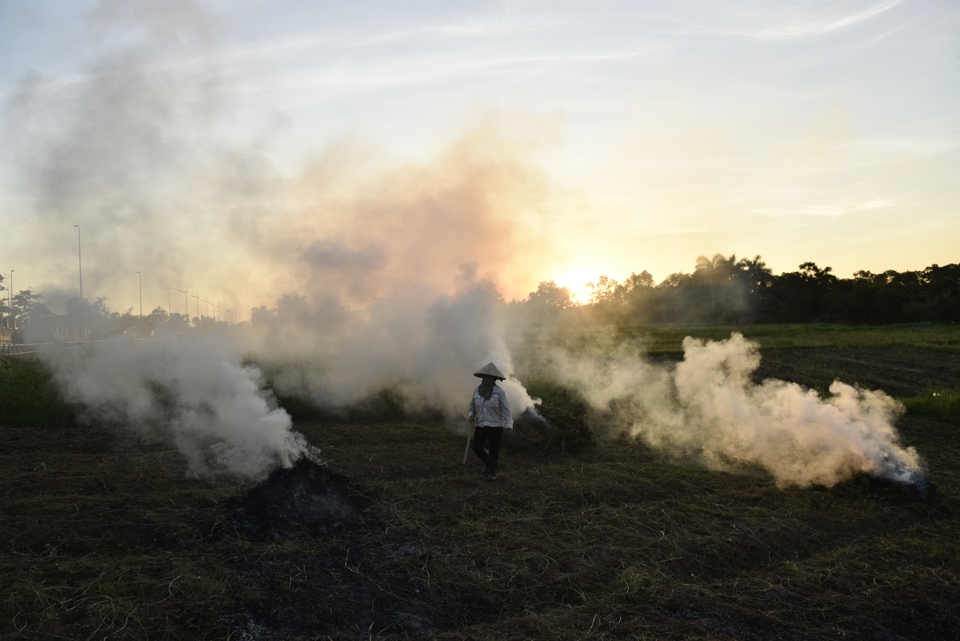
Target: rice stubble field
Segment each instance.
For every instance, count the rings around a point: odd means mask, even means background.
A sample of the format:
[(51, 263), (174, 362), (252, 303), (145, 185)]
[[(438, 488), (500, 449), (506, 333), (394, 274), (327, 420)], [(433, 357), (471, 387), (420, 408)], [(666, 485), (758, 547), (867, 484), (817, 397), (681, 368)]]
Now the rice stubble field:
[[(3, 400), (33, 394), (41, 401), (3, 410), (13, 419), (0, 426), (0, 638), (11, 639), (712, 639), (960, 639), (960, 452), (957, 404), (960, 378), (956, 328), (901, 328), (844, 333), (817, 327), (756, 331), (763, 358), (757, 377), (776, 377), (822, 391), (834, 379), (883, 390), (904, 402), (908, 411), (896, 422), (903, 444), (915, 447), (925, 463), (930, 492), (862, 475), (833, 487), (779, 487), (763, 469), (740, 466), (720, 471), (661, 453), (604, 425), (602, 418), (530, 385), (554, 424), (551, 432), (523, 420), (506, 441), (497, 482), (483, 480), (477, 459), (462, 463), (464, 439), (433, 416), (336, 417), (319, 412), (293, 412), (296, 429), (319, 447), (325, 467), (307, 480), (338, 503), (305, 519), (293, 512), (271, 512), (266, 525), (249, 521), (254, 485), (225, 479), (191, 479), (179, 453), (168, 444), (130, 432), (76, 423), (32, 364), (3, 364), (0, 385)], [(686, 329), (635, 332), (654, 344), (653, 359), (673, 360)]]

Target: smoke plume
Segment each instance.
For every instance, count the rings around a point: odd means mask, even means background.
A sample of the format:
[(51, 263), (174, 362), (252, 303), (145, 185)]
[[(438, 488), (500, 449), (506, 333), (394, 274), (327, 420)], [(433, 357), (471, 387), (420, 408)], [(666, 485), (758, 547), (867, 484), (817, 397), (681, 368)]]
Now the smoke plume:
[(225, 344), (214, 340), (195, 341), (164, 337), (139, 342), (122, 335), (96, 344), (83, 351), (46, 352), (46, 359), (66, 398), (81, 407), (81, 420), (129, 428), (174, 444), (188, 461), (190, 475), (197, 476), (225, 473), (258, 480), (279, 464), (287, 467), (310, 450), (303, 436), (293, 431), (290, 416), (276, 405), (261, 385), (260, 374), (256, 368), (244, 366)]
[[(373, 304), (368, 308), (322, 319), (305, 307), (295, 316), (279, 314), (268, 319), (267, 335), (275, 346), (280, 336), (297, 337), (301, 331), (313, 333), (314, 342), (324, 338), (329, 340), (313, 352), (301, 350), (296, 357), (287, 356), (290, 352), (274, 349), (265, 354), (274, 387), (279, 394), (296, 396), (321, 407), (344, 408), (379, 390), (392, 389), (404, 401), (406, 410), (414, 414), (428, 410), (438, 410), (454, 422), (465, 414), (470, 388), (477, 383), (472, 373), (487, 362), (494, 361), (508, 378), (502, 383), (516, 417), (535, 403), (524, 387), (513, 375), (514, 367), (512, 355), (505, 341), (504, 303), (492, 282), (473, 280), (471, 269), (461, 271), (461, 285), (451, 294), (438, 294), (430, 288), (405, 288)], [(312, 316), (317, 323), (309, 328), (302, 323), (303, 316)]]
[(611, 413), (621, 426), (654, 448), (680, 456), (697, 458), (717, 470), (745, 464), (758, 465), (770, 472), (779, 484), (786, 486), (834, 485), (861, 472), (903, 483), (914, 483), (922, 478), (920, 458), (914, 449), (901, 447), (893, 422), (904, 411), (901, 404), (881, 391), (862, 390), (835, 380), (825, 398), (795, 383), (769, 379), (756, 384), (753, 379), (760, 361), (759, 346), (735, 332), (727, 341), (705, 341), (688, 337), (683, 341), (684, 359), (672, 368), (652, 364), (639, 352), (599, 345), (596, 352), (576, 355), (561, 351), (551, 358), (557, 376), (582, 390), (591, 407)]
[[(278, 161), (276, 127), (242, 128), (243, 97), (215, 40), (215, 18), (192, 0), (148, 1), (135, 11), (115, 0), (103, 0), (89, 18), (100, 43), (68, 83), (32, 74), (5, 103), (3, 124), (25, 202), (23, 232), (10, 236), (32, 255), (65, 257), (39, 279), (38, 289), (56, 312), (66, 308), (75, 283), (81, 237), (84, 297), (107, 297), (113, 306), (142, 303), (191, 318), (211, 315), (208, 306), (226, 307), (242, 325), (229, 342), (195, 335), (187, 347), (165, 338), (148, 345), (110, 340), (83, 357), (56, 361), (57, 378), (72, 399), (85, 406), (89, 420), (128, 421), (166, 434), (181, 446), (196, 474), (219, 469), (258, 476), (268, 461), (282, 462), (303, 448), (284, 413), (272, 407), (254, 371), (240, 366), (238, 354), (251, 354), (268, 368), (276, 391), (339, 409), (386, 388), (400, 391), (408, 409), (438, 408), (451, 418), (463, 416), (475, 369), (493, 359), (507, 375), (514, 369), (502, 336), (500, 291), (510, 290), (537, 262), (521, 249), (513, 220), (517, 211), (536, 212), (545, 198), (541, 173), (525, 159), (529, 146), (509, 136), (495, 116), (481, 115), (416, 160), (388, 160), (385, 152), (348, 136), (304, 146), (300, 161)], [(503, 383), (518, 414), (533, 402), (516, 378)]]

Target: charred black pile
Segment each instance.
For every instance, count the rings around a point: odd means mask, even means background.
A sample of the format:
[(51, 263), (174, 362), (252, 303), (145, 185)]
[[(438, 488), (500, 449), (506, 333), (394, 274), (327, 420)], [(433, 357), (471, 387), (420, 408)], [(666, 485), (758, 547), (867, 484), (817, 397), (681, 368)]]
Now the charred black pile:
[(918, 474), (914, 474), (910, 480), (906, 481), (893, 480), (879, 477), (870, 477), (869, 482), (869, 486), (872, 494), (878, 494), (884, 491), (897, 491), (909, 499), (920, 501), (927, 501), (936, 498), (936, 485), (930, 482), (924, 477)]
[[(473, 594), (410, 574), (409, 563), (424, 551), (421, 543), (381, 524), (375, 516), (364, 516), (348, 490), (348, 482), (324, 466), (302, 458), (290, 469), (278, 469), (243, 496), (232, 499), (227, 506), (228, 516), (238, 530), (265, 543), (252, 546), (265, 554), (239, 554), (231, 563), (255, 596), (224, 611), (221, 621), (231, 627), (234, 638), (264, 641), (296, 641), (321, 638), (354, 639), (383, 638), (430, 639), (438, 632), (477, 621), (483, 612), (495, 611), (495, 605), (483, 595)], [(327, 549), (320, 546), (302, 554), (297, 546), (273, 546), (272, 541), (283, 539), (286, 530), (300, 526), (315, 536), (330, 536)]]
[(919, 474), (915, 474), (908, 480), (898, 480), (861, 473), (850, 479), (832, 487), (829, 491), (839, 496), (849, 496), (858, 500), (866, 496), (894, 505), (905, 505), (916, 502), (925, 502), (933, 504), (939, 504), (936, 484)]
[(266, 479), (250, 490), (245, 496), (232, 499), (227, 508), (229, 517), (237, 529), (253, 537), (261, 539), (279, 539), (283, 537), (283, 530), (291, 524), (298, 524), (315, 535), (324, 535), (342, 531), (358, 522), (361, 516), (360, 508), (350, 496), (346, 481), (324, 466), (302, 457), (293, 467), (277, 469)]

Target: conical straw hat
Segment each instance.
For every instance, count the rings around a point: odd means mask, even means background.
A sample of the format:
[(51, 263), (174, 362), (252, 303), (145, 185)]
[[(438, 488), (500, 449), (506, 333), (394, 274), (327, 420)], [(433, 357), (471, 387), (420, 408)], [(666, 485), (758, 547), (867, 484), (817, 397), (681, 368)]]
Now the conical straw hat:
[(506, 378), (493, 362), (490, 362), (475, 373), (474, 376), (479, 377), (488, 376), (492, 376), (502, 380)]

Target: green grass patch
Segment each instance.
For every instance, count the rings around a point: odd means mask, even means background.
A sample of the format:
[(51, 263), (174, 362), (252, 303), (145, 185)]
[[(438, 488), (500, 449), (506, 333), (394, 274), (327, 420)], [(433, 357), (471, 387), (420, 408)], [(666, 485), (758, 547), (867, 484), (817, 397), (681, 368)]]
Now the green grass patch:
[(928, 391), (907, 399), (903, 401), (909, 413), (930, 418), (960, 426), (960, 389), (944, 389), (943, 388)]
[(749, 339), (757, 342), (765, 349), (780, 349), (826, 347), (847, 348), (861, 347), (902, 346), (956, 353), (960, 352), (960, 324), (922, 324), (875, 326), (865, 326), (830, 324), (755, 324), (733, 325), (619, 325), (585, 324), (538, 328), (534, 331), (528, 330), (512, 336), (512, 344), (520, 351), (534, 350), (545, 345), (561, 347), (574, 351), (595, 346), (598, 338), (634, 344), (651, 355), (682, 354), (682, 340), (689, 335), (703, 340), (725, 340), (734, 332), (739, 332)]
[(17, 356), (13, 357), (0, 357), (0, 424), (11, 425), (51, 426), (72, 424), (76, 421), (75, 408), (66, 403), (47, 369), (37, 360), (29, 356)]

